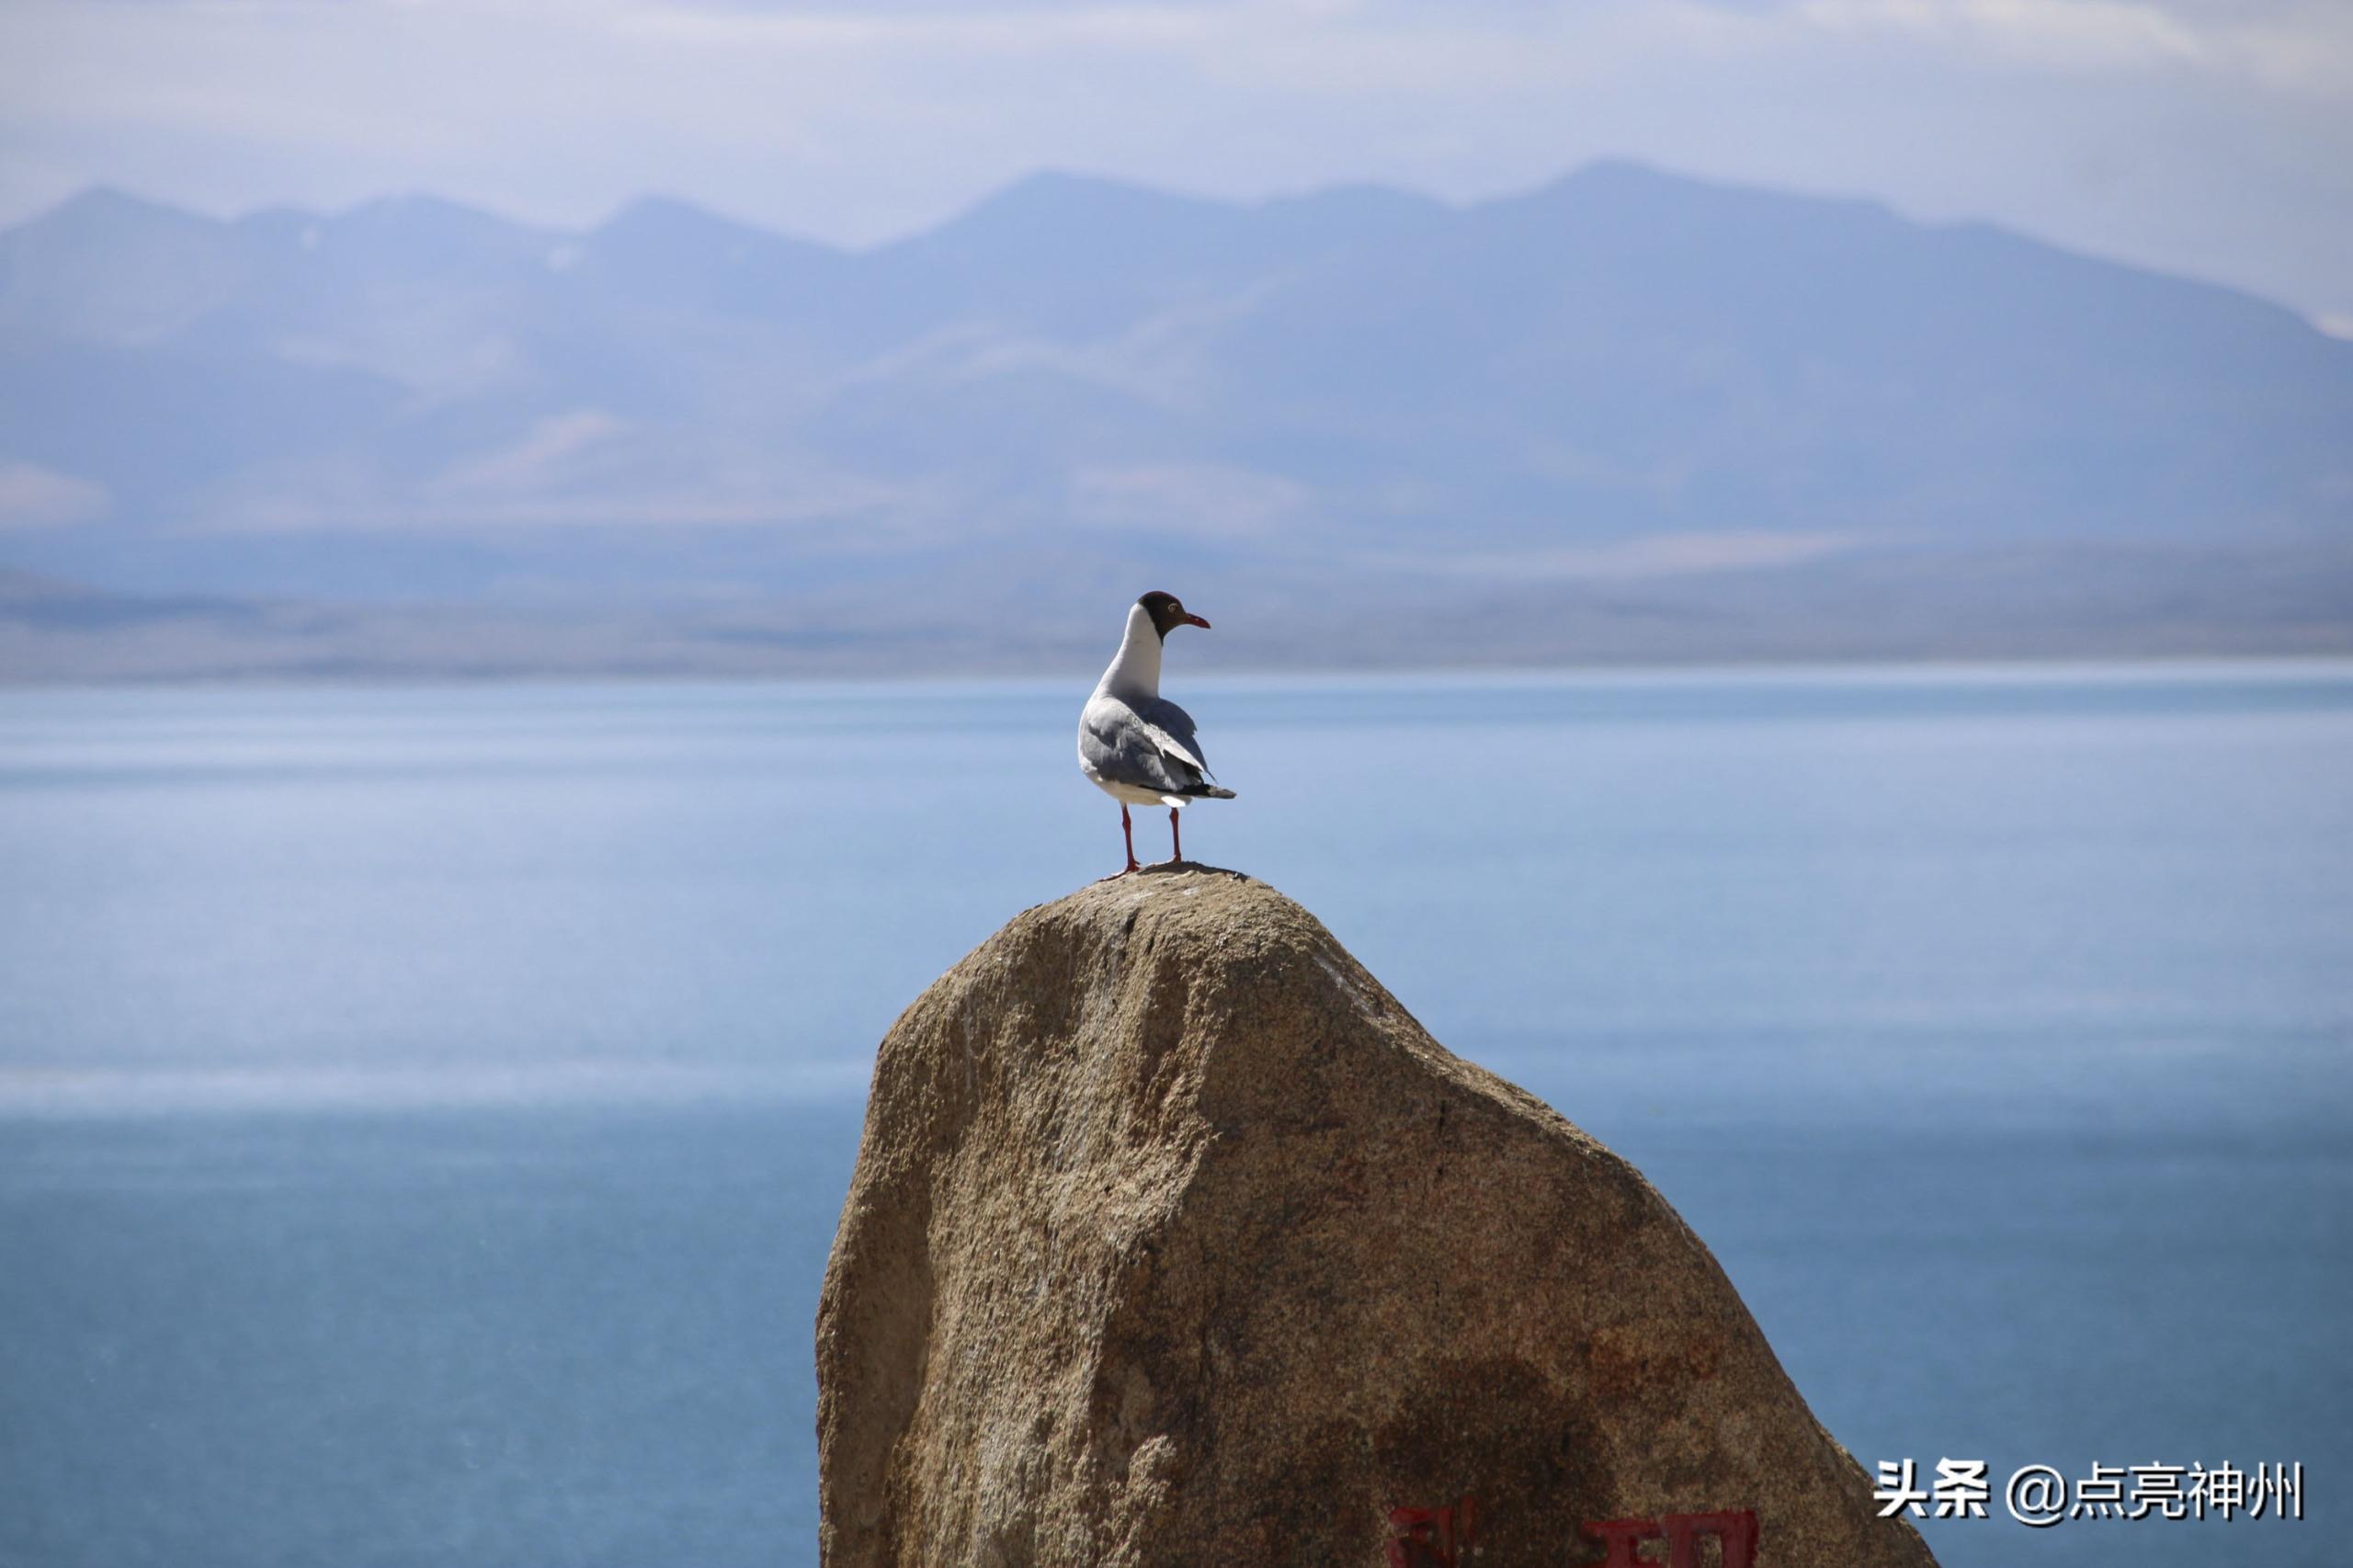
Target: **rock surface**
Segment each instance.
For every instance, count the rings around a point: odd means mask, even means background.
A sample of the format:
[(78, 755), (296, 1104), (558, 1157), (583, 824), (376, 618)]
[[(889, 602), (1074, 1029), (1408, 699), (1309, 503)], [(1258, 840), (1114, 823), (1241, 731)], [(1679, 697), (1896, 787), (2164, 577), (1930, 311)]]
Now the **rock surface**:
[(1907, 1523), (1876, 1519), (1870, 1479), (1814, 1420), (1711, 1254), (1637, 1171), (1530, 1096), (1440, 1048), (1307, 912), (1268, 887), (1235, 874), (1189, 868), (1105, 881), (1021, 915), (926, 991), (881, 1044), (856, 1176), (836, 1235), (817, 1320), (824, 1561), (831, 1568), (1053, 1564), (1382, 1564), (1394, 1509), (1473, 1503), (1480, 1568), (1599, 1562), (1585, 1522), (1754, 1509), (1758, 1565), (1926, 1564), (1931, 1557)]

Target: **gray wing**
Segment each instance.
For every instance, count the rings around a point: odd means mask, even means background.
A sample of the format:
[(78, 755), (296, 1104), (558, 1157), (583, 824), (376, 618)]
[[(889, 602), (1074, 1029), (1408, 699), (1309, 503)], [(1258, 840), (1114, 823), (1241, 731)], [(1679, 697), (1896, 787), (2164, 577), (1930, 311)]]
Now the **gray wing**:
[(1214, 782), (1197, 736), (1194, 721), (1182, 708), (1163, 699), (1152, 698), (1134, 707), (1138, 715), (1152, 731), (1154, 743), (1172, 761), (1183, 764), (1196, 776), (1196, 782)]
[(1153, 699), (1134, 706), (1116, 697), (1102, 696), (1089, 702), (1083, 713), (1079, 740), (1081, 756), (1102, 776), (1112, 780), (1166, 794), (1189, 795), (1203, 792), (1209, 782), (1189, 716), (1173, 703)]

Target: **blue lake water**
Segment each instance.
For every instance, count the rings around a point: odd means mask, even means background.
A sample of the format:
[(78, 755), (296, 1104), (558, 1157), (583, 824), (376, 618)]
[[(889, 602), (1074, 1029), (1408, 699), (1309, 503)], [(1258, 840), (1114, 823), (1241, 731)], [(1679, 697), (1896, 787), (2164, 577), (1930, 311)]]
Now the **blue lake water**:
[[(1081, 781), (1070, 752), (1081, 679), (1062, 685), (545, 687), (0, 694), (0, 1564), (274, 1568), (720, 1568), (814, 1562), (812, 1317), (875, 1041), (921, 986), (1017, 911), (1118, 866), (1117, 809)], [(1817, 1413), (1860, 1460), (1984, 1458), (1998, 1480), (2020, 1465), (2304, 1462), (2306, 1521), (2216, 1524), (1932, 1522), (1946, 1564), (2331, 1562), (2353, 1481), (2353, 665), (2277, 665), (1221, 681), (1172, 680), (1241, 800), (1189, 814), (1188, 850), (1264, 878), (1312, 907), (1445, 1043), (1524, 1083), (1641, 1165), (1714, 1248)]]

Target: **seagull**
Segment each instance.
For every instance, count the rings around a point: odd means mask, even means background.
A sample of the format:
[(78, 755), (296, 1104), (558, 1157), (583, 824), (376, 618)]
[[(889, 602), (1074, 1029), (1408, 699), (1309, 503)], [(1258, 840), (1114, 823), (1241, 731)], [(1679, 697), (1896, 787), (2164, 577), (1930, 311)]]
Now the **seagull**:
[(1081, 769), (1094, 784), (1120, 801), (1127, 863), (1120, 876), (1141, 869), (1133, 849), (1130, 803), (1169, 806), (1173, 864), (1182, 860), (1178, 819), (1181, 809), (1195, 799), (1233, 799), (1236, 792), (1215, 784), (1206, 766), (1191, 716), (1158, 695), (1164, 639), (1177, 625), (1210, 628), (1208, 620), (1188, 612), (1175, 596), (1155, 590), (1142, 595), (1128, 611), (1123, 637), (1111, 662), (1082, 711), (1076, 747)]

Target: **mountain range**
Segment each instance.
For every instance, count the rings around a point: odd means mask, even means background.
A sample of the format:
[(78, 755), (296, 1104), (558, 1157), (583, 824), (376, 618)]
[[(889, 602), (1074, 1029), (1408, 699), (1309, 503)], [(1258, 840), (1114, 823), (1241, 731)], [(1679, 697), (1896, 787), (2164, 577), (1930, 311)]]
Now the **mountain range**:
[(1055, 667), (1103, 640), (1123, 599), (1162, 585), (1236, 624), (1222, 657), (1287, 664), (2305, 650), (2353, 648), (2353, 346), (2249, 295), (2074, 255), (1984, 224), (1920, 225), (1869, 201), (1801, 198), (1603, 163), (1523, 195), (1461, 207), (1370, 186), (1236, 205), (1055, 173), (1026, 178), (930, 232), (860, 253), (779, 235), (667, 199), (642, 200), (585, 233), (530, 226), (425, 196), (221, 221), (98, 189), (0, 233), (0, 673), (52, 676)]

